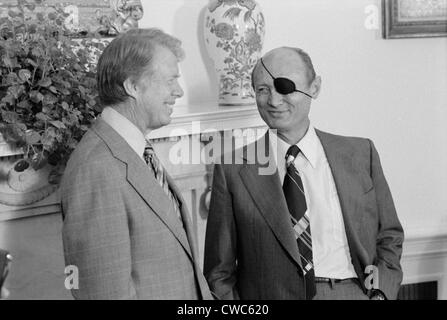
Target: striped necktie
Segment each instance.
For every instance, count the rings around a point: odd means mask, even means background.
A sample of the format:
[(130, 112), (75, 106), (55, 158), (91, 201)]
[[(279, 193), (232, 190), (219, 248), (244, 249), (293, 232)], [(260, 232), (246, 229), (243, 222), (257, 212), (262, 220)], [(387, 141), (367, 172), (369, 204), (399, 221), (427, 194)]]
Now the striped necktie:
[(143, 157), (145, 161), (151, 168), (157, 181), (165, 193), (171, 201), (175, 210), (175, 212), (181, 223), (182, 221), (178, 199), (172, 191), (169, 185), (167, 178), (166, 172), (163, 167), (161, 163), (156, 155), (152, 145), (148, 142), (143, 153)]
[(299, 146), (293, 145), (288, 150), (286, 154), (286, 161), (287, 171), (283, 185), (283, 189), (288, 207), (293, 228), (297, 242), (305, 280), (306, 298), (308, 300), (312, 299), (316, 293), (315, 279), (313, 263), (312, 248), (310, 225), (303, 184), (299, 173), (293, 163), (300, 151)]

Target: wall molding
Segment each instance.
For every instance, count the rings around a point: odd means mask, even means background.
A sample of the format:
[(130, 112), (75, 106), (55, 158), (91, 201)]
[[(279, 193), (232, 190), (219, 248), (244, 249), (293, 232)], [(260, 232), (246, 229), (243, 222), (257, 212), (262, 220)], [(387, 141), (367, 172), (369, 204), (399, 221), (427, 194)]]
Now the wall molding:
[(447, 299), (447, 230), (443, 233), (439, 231), (439, 227), (435, 230), (427, 228), (425, 232), (417, 232), (417, 235), (408, 236), (405, 240), (401, 262), (403, 271), (403, 280), (402, 284), (407, 284), (434, 281), (438, 282), (438, 299)]

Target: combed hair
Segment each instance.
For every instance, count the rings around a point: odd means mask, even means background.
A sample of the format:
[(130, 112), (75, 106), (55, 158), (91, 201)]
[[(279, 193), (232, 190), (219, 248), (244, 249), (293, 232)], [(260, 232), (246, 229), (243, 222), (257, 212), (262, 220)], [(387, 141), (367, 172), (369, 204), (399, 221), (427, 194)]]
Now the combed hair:
[[(289, 49), (297, 53), (302, 59), (306, 66), (307, 72), (306, 76), (308, 80), (308, 85), (309, 85), (314, 81), (316, 77), (316, 73), (311, 59), (309, 55), (303, 50), (299, 48), (293, 47), (283, 47)], [(253, 76), (256, 69), (260, 63), (260, 59), (255, 66), (252, 71), (251, 80), (252, 78), (252, 87), (254, 88)]]
[(98, 90), (100, 102), (103, 107), (126, 101), (128, 97), (124, 87), (124, 82), (127, 78), (137, 82), (144, 72), (149, 71), (153, 69), (151, 63), (156, 47), (161, 46), (167, 48), (174, 54), (179, 61), (183, 59), (185, 54), (181, 46), (181, 41), (157, 28), (149, 28), (147, 29), (132, 29), (116, 37), (104, 50), (99, 59), (97, 69), (97, 78)]

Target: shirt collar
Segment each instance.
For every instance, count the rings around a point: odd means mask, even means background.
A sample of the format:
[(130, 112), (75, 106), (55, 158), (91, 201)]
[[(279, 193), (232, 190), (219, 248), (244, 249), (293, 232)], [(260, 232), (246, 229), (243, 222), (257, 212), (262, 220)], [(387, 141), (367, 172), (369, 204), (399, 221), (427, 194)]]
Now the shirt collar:
[(310, 163), (314, 169), (316, 168), (319, 154), (318, 151), (318, 147), (320, 143), (320, 142), (316, 134), (314, 127), (310, 124), (308, 130), (304, 136), (297, 144), (298, 148), (299, 147), (303, 154)]
[[(309, 124), (309, 127), (306, 133), (300, 141), (296, 144), (300, 149), (303, 155), (309, 162), (314, 169), (316, 168), (319, 158), (319, 146), (321, 144), (313, 126)], [(285, 163), (285, 155), (287, 151), (291, 145), (286, 142), (280, 138), (276, 135), (276, 130), (269, 130), (269, 133), (272, 135), (271, 144), (277, 164)], [(280, 157), (281, 161), (277, 158)]]
[(117, 111), (110, 107), (103, 108), (101, 115), (102, 119), (114, 129), (129, 145), (142, 159), (144, 151), (146, 144), (146, 140), (144, 135), (134, 124), (121, 114)]

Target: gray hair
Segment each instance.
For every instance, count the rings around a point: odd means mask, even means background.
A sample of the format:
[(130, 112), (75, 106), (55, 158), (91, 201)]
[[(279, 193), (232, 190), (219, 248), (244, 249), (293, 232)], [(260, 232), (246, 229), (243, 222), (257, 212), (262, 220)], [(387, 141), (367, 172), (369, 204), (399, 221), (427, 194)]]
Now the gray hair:
[(186, 55), (181, 47), (181, 41), (174, 37), (163, 32), (162, 30), (154, 28), (146, 29), (132, 29), (118, 36), (105, 48), (98, 61), (97, 74), (97, 79), (99, 98), (102, 106), (112, 105), (126, 101), (129, 97), (123, 85), (125, 80), (129, 78), (137, 82), (144, 72), (149, 71), (153, 69), (152, 62), (155, 50), (159, 46), (169, 49), (176, 57), (179, 62)]

